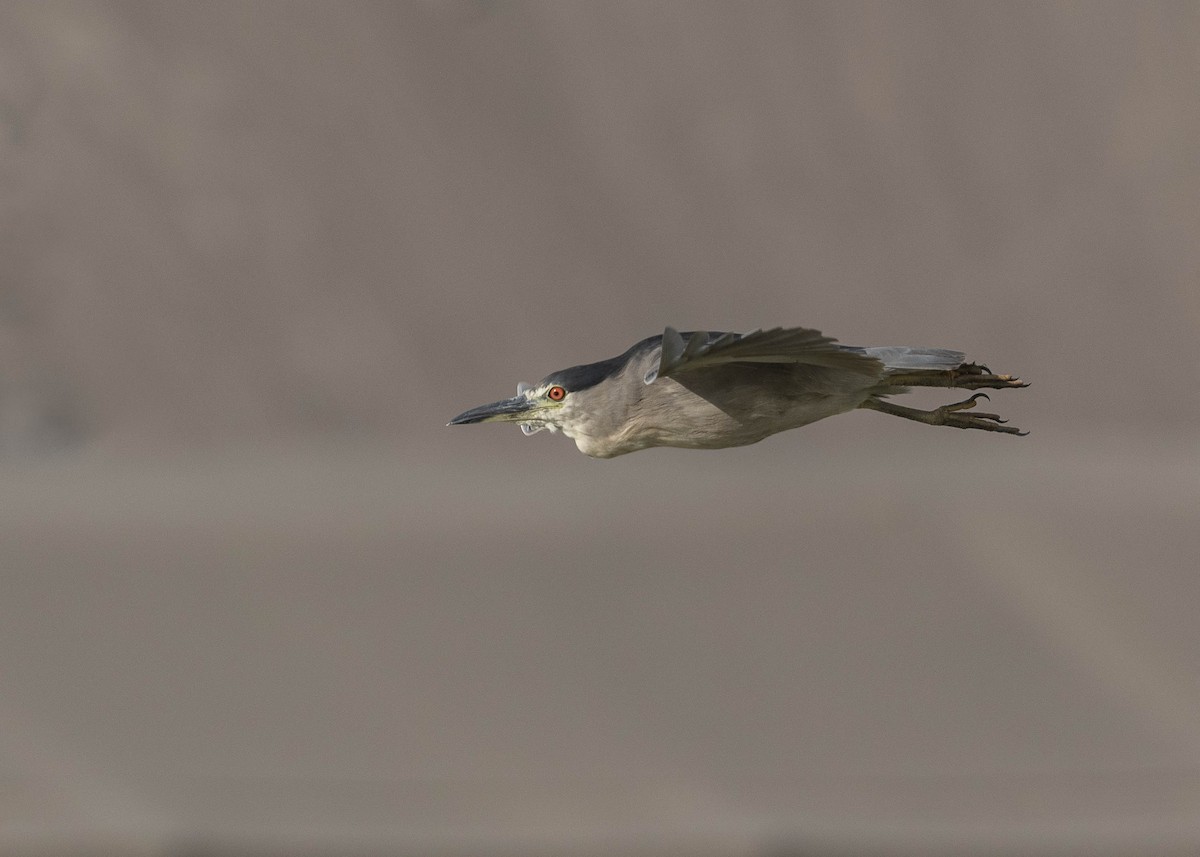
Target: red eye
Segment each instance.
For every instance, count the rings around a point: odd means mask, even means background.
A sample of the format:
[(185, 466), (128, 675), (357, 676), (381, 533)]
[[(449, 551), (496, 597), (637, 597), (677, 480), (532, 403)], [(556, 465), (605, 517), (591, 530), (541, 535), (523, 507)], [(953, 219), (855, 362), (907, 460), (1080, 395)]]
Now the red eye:
[(561, 386), (551, 386), (547, 392), (547, 396), (553, 401), (561, 401), (565, 398), (567, 390)]

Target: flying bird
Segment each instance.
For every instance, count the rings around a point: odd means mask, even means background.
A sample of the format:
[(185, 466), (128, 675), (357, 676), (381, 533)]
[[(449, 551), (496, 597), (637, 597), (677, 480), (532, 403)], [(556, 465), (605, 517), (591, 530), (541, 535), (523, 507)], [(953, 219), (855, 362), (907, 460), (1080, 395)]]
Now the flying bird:
[(962, 352), (938, 348), (845, 346), (813, 329), (779, 328), (742, 334), (718, 332), (679, 332), (668, 326), (662, 335), (645, 338), (617, 357), (553, 372), (537, 384), (518, 384), (517, 396), (469, 410), (455, 417), (448, 425), (515, 421), (527, 436), (546, 429), (572, 438), (581, 452), (594, 458), (609, 458), (656, 446), (712, 449), (752, 444), (776, 433), (861, 408), (933, 425), (1024, 435), (995, 414), (972, 411), (985, 393), (977, 393), (962, 401), (925, 411), (894, 404), (887, 398), (920, 387), (943, 387), (969, 390), (1022, 388), (1029, 385), (1014, 376), (993, 374), (986, 366), (965, 362)]

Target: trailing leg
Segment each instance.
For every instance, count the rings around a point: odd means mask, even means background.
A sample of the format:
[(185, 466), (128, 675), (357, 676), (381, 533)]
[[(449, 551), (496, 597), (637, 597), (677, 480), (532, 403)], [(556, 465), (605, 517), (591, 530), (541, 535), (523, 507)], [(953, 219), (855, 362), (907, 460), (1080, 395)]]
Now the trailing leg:
[(969, 363), (948, 370), (936, 369), (919, 369), (890, 372), (883, 377), (882, 384), (889, 386), (912, 387), (941, 387), (967, 389), (1014, 389), (1030, 386), (1025, 382), (1015, 376), (994, 374), (985, 366)]
[(985, 393), (978, 393), (963, 401), (927, 411), (906, 407), (875, 397), (870, 398), (859, 407), (874, 410), (931, 425), (942, 425), (965, 429), (976, 429), (1006, 433), (1021, 436), (1028, 434), (1014, 427), (1001, 424), (1005, 422), (997, 414), (983, 413), (966, 414), (961, 412), (975, 408), (978, 398), (989, 398)]

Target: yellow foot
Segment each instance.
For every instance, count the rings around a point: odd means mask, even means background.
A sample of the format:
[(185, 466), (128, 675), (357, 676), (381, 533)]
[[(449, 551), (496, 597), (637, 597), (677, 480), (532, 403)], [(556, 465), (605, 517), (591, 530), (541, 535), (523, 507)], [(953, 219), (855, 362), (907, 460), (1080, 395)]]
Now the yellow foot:
[(952, 387), (967, 389), (978, 389), (982, 388), (997, 389), (1011, 389), (1027, 387), (1029, 384), (1014, 376), (1008, 375), (993, 374), (987, 366), (971, 363), (962, 365), (950, 371)]
[[(932, 424), (943, 425), (967, 429), (978, 429), (1012, 434), (1024, 437), (1029, 432), (1023, 432), (1016, 428), (1005, 425), (1006, 421), (995, 414), (987, 413), (960, 413), (976, 407), (979, 398), (990, 399), (985, 393), (977, 393), (964, 401), (940, 407), (928, 412)], [(1007, 377), (986, 375), (984, 377)], [(1023, 383), (1015, 386), (1025, 386)]]

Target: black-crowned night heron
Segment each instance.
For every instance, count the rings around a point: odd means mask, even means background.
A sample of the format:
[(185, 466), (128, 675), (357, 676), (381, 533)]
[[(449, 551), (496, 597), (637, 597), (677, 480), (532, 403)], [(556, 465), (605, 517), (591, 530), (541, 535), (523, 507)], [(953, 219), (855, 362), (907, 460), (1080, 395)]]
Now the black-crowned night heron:
[(574, 439), (580, 451), (594, 458), (608, 458), (655, 446), (713, 449), (755, 443), (773, 434), (862, 407), (928, 424), (1024, 435), (992, 413), (968, 412), (984, 394), (979, 392), (966, 400), (927, 411), (900, 406), (885, 400), (916, 386), (958, 388), (970, 390), (1020, 388), (1028, 385), (1013, 376), (992, 374), (985, 366), (965, 362), (962, 352), (936, 348), (844, 346), (815, 330), (799, 328), (763, 330), (745, 334), (676, 331), (668, 326), (663, 334), (640, 341), (618, 357), (554, 372), (535, 385), (519, 384), (515, 397), (469, 410), (452, 419), (450, 425), (503, 421), (518, 423), (527, 435), (546, 429)]

